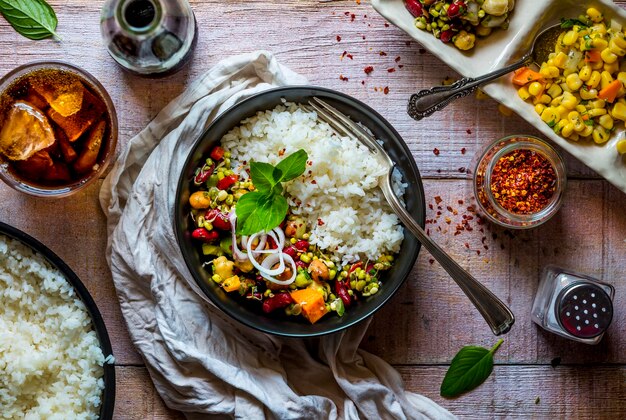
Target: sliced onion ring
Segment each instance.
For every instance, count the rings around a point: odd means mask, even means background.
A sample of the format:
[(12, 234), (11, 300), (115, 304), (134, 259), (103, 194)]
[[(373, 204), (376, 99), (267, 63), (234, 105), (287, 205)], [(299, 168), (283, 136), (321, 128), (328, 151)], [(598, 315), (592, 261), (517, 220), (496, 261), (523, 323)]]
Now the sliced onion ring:
[(264, 272), (260, 270), (262, 277), (273, 283), (280, 285), (288, 285), (294, 282), (296, 277), (297, 268), (295, 262), (291, 256), (287, 254), (281, 252), (269, 256), (263, 261), (263, 265), (271, 266), (277, 262), (277, 258), (282, 261), (284, 258), (291, 267), (292, 272), (292, 276), (287, 280), (279, 280)]
[(266, 274), (270, 276), (275, 275), (281, 274), (285, 269), (284, 259), (281, 257), (282, 253), (280, 250), (275, 250), (265, 259), (272, 257), (272, 255), (278, 255), (280, 264), (276, 269), (271, 269), (264, 267), (258, 262), (254, 256), (256, 254), (265, 253), (261, 251), (255, 252), (251, 247), (255, 237), (259, 235), (258, 233), (252, 235), (249, 239), (247, 246), (248, 255), (250, 256), (250, 261), (253, 265), (262, 275)]

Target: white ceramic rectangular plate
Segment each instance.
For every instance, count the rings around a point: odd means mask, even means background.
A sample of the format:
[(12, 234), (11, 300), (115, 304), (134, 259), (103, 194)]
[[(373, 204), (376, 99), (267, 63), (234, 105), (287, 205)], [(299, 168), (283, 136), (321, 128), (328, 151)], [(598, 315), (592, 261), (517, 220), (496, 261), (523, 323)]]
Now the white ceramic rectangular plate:
[[(417, 29), (414, 25), (414, 18), (405, 8), (403, 0), (372, 0), (373, 7), (390, 22), (406, 32), (433, 54), (465, 77), (476, 77), (511, 63), (529, 49), (536, 34), (544, 27), (558, 22), (562, 18), (574, 18), (584, 13), (587, 8), (592, 6), (603, 12), (607, 20), (614, 19), (626, 27), (626, 11), (608, 0), (598, 0), (587, 2), (576, 0), (517, 0), (508, 30), (496, 30), (486, 38), (478, 40), (472, 52), (464, 53), (457, 49), (451, 44), (445, 44), (428, 32)], [(496, 81), (484, 86), (483, 90), (493, 98), (513, 110), (528, 122), (536, 127), (547, 137), (591, 168), (621, 190), (626, 193), (626, 160), (617, 153), (616, 146), (618, 139), (625, 138), (623, 124), (618, 125), (622, 128), (615, 131), (608, 142), (602, 145), (597, 145), (592, 142), (571, 142), (554, 133), (552, 129), (542, 121), (532, 105), (523, 101), (517, 94), (517, 90), (511, 82), (511, 76), (504, 76)], [(429, 118), (437, 118), (436, 112)]]

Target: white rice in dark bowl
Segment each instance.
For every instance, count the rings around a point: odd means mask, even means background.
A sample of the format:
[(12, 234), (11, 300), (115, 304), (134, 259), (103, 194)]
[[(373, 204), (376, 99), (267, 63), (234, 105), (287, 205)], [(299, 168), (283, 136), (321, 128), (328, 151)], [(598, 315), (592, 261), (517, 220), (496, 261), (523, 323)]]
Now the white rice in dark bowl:
[(40, 255), (16, 240), (0, 234), (0, 419), (95, 419), (99, 417), (102, 394), (104, 389), (103, 366), (112, 356), (105, 359), (89, 313), (72, 286), (60, 272), (54, 268)]

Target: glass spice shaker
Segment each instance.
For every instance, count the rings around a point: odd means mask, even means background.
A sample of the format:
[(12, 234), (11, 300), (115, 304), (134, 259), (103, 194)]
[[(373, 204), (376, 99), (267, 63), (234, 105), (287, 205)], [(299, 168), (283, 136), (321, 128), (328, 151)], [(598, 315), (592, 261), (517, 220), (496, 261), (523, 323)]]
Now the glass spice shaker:
[(550, 265), (544, 269), (542, 276), (532, 308), (532, 320), (541, 327), (563, 337), (587, 344), (598, 344), (612, 321), (613, 313), (612, 300), (614, 296), (614, 287), (583, 274)]
[(169, 75), (181, 69), (190, 59), (197, 40), (197, 26), (194, 14), (187, 0), (107, 0), (102, 10), (101, 19), (101, 33), (110, 54), (118, 64), (132, 73), (143, 76), (158, 77)]

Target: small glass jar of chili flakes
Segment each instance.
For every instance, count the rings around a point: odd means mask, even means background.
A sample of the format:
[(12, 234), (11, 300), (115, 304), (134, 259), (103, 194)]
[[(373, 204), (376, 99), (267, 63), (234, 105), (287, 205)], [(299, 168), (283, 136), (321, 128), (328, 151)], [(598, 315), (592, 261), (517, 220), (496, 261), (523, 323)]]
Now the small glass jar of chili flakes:
[(556, 150), (546, 142), (536, 137), (524, 135), (513, 135), (498, 140), (489, 145), (478, 157), (474, 173), (474, 193), (482, 213), (491, 221), (508, 228), (524, 229), (537, 226), (545, 222), (555, 214), (560, 207), (566, 183), (566, 172), (564, 162)]

